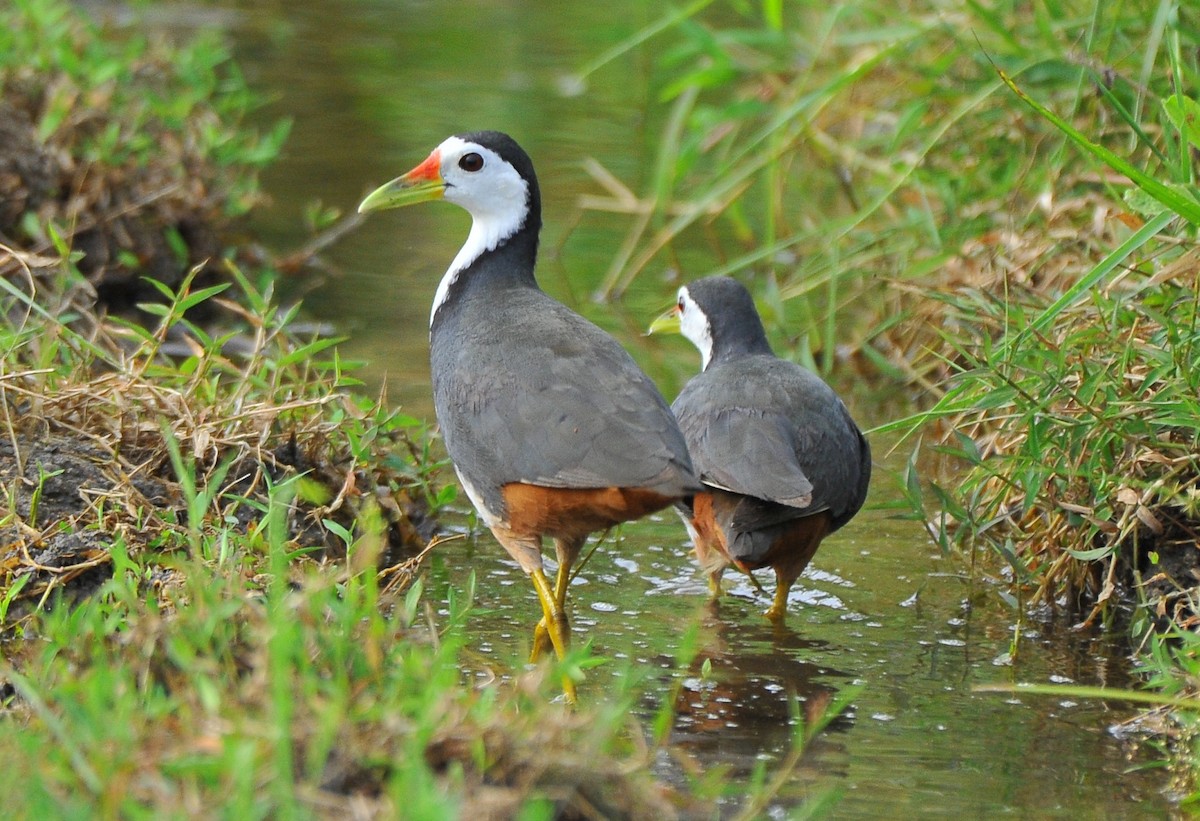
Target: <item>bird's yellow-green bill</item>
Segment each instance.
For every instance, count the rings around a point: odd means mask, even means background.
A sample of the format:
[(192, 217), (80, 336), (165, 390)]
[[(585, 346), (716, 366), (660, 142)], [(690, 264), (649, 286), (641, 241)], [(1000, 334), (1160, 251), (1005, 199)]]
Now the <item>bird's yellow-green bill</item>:
[(441, 181), (410, 181), (405, 177), (400, 177), (381, 186), (368, 195), (361, 203), (358, 208), (359, 213), (364, 213), (400, 207), (441, 198), (444, 192), (445, 186)]
[(648, 329), (647, 334), (662, 333), (681, 333), (681, 322), (677, 309), (673, 307), (652, 322)]
[(444, 194), (446, 185), (440, 171), (440, 155), (436, 150), (422, 163), (407, 173), (381, 186), (369, 194), (358, 207), (358, 213), (364, 213), (400, 207), (441, 198)]

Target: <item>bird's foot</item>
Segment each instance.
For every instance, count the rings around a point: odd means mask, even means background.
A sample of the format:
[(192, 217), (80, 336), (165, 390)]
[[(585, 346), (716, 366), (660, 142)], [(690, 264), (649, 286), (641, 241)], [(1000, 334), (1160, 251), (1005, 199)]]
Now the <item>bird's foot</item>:
[(769, 608), (763, 612), (763, 616), (774, 624), (780, 625), (784, 622), (786, 615), (786, 606), (780, 608), (778, 604), (774, 604)]
[(721, 574), (718, 572), (708, 574), (708, 586), (710, 598), (714, 600), (720, 598), (723, 592), (721, 584)]
[(778, 626), (783, 624), (787, 612), (788, 596), (792, 582), (783, 583), (782, 581), (777, 584), (772, 605), (765, 611), (763, 615), (774, 624)]

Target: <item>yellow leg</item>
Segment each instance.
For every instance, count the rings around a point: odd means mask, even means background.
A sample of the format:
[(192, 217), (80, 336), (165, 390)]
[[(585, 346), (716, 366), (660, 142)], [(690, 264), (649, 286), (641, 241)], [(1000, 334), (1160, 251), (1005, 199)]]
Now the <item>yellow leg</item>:
[(546, 627), (546, 621), (544, 616), (539, 621), (535, 627), (529, 662), (534, 663), (539, 661), (544, 651), (552, 645)]
[(772, 605), (763, 615), (768, 619), (777, 624), (782, 624), (786, 615), (789, 590), (796, 579), (786, 579), (777, 573), (777, 584)]
[[(564, 636), (568, 635), (569, 625), (566, 616), (566, 600), (570, 566), (564, 562), (560, 561), (556, 575), (554, 591), (554, 599), (561, 614)], [(537, 662), (540, 658), (542, 653), (551, 649), (552, 643), (546, 628), (546, 621), (544, 616), (535, 627), (530, 658), (530, 662)]]
[[(560, 660), (565, 657), (568, 644), (568, 637), (566, 633), (566, 621), (563, 609), (559, 606), (549, 581), (542, 569), (537, 568), (530, 575), (543, 610), (543, 625), (557, 656)], [(565, 697), (569, 703), (576, 703), (576, 691), (574, 683), (568, 676), (564, 676), (562, 683)]]

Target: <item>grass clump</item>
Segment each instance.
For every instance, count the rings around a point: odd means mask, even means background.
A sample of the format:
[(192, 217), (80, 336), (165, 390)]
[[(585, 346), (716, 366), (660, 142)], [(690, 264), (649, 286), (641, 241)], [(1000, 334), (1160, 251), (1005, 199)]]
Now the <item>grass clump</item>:
[(510, 817), (523, 808), (545, 808), (564, 817), (673, 817), (675, 808), (657, 791), (638, 752), (625, 741), (624, 724), (615, 714), (572, 714), (548, 703), (540, 675), (530, 673), (510, 688), (473, 690), (462, 682), (463, 620), (470, 601), (452, 601), (443, 625), (430, 622), (419, 584), (404, 593), (388, 592), (373, 569), (340, 577), (312, 563), (291, 561), (285, 540), (288, 486), (280, 486), (272, 498), (273, 535), (258, 551), (243, 542), (228, 557), (239, 572), (214, 573), (211, 564), (192, 558), (147, 562), (113, 545), (117, 570), (95, 595), (76, 607), (54, 606), (26, 624), (41, 640), (24, 645), (0, 670), (8, 692), (3, 713), (6, 739), (0, 759), (18, 789), (10, 791), (6, 810), (22, 818), (96, 813), (104, 816), (369, 817)]
[[(189, 271), (200, 265), (204, 284), (219, 280), (230, 221), (248, 210), (257, 197), (257, 171), (275, 157), (288, 129), (285, 122), (263, 135), (248, 129), (242, 121), (257, 103), (219, 40), (206, 34), (178, 45), (95, 23), (63, 0), (15, 0), (0, 10), (0, 191), (0, 236), (32, 253), (52, 253), (55, 243), (48, 227), (82, 256), (80, 268), (102, 301), (122, 307), (157, 296), (143, 276), (177, 288)], [(11, 264), (0, 273), (14, 273)]]
[[(1197, 337), (1198, 260), (1192, 247), (1200, 213), (1190, 158), (1200, 145), (1189, 124), (1196, 104), (1170, 87), (1196, 87), (1200, 72), (1187, 46), (1200, 41), (1195, 30), (1165, 25), (1164, 82), (1146, 87), (1133, 105), (1107, 90), (1102, 94), (1117, 125), (1098, 128), (1094, 117), (1063, 118), (1034, 99), (1008, 77), (1001, 78), (1045, 122), (1065, 136), (1065, 146), (1125, 183), (1108, 194), (1106, 212), (1122, 217), (1111, 248), (1073, 279), (1024, 299), (996, 292), (942, 297), (952, 316), (972, 318), (944, 332), (955, 377), (933, 415), (948, 415), (952, 452), (973, 466), (957, 492), (938, 491), (944, 511), (936, 530), (944, 543), (948, 532), (966, 544), (990, 544), (1006, 557), (1019, 584), (1032, 585), (1034, 603), (1090, 608), (1089, 620), (1107, 612), (1109, 604), (1132, 599), (1147, 603), (1155, 622), (1194, 628), (1198, 615), (1191, 603), (1198, 527), (1197, 382), (1192, 364)], [(1090, 258), (1075, 254), (1075, 265)]]
[[(377, 559), (393, 565), (412, 557), (430, 535), (427, 511), (438, 502), (429, 482), (436, 462), (428, 457), (420, 423), (346, 391), (353, 382), (326, 338), (301, 340), (287, 330), (297, 309), (282, 310), (234, 270), (248, 308), (219, 298), (226, 285), (192, 291), (190, 277), (177, 294), (162, 286), (169, 303), (144, 306), (161, 317), (156, 328), (97, 318), (60, 299), (80, 277), (64, 262), (58, 292), (22, 290), (10, 282), (0, 308), (17, 323), (0, 331), (0, 417), (5, 435), (0, 446), (0, 490), (4, 503), (0, 565), (5, 585), (23, 584), (17, 598), (42, 600), (85, 575), (93, 588), (111, 569), (110, 544), (120, 539), (132, 555), (181, 550), (219, 564), (228, 562), (231, 538), (261, 539), (270, 488), (283, 481), (297, 480), (300, 489), (287, 517), (289, 548), (329, 558), (345, 557), (359, 521), (370, 513), (387, 526)], [(215, 335), (184, 318), (186, 311), (208, 299), (242, 315), (244, 326)]]
[[(1190, 603), (1199, 508), (1197, 502), (1200, 389), (1191, 357), (1199, 339), (1195, 305), (1200, 285), (1192, 274), (1179, 282), (1155, 283), (1152, 275), (1134, 275), (1099, 289), (1068, 309), (1047, 330), (1030, 332), (1037, 313), (988, 300), (974, 306), (980, 316), (986, 309), (1005, 332), (1000, 342), (979, 336), (961, 348), (956, 388), (944, 407), (957, 409), (947, 421), (947, 450), (971, 467), (964, 481), (953, 489), (935, 487), (940, 514), (922, 505), (940, 542), (965, 547), (990, 546), (1005, 558), (1015, 583), (1032, 591), (1028, 601), (1096, 618), (1107, 606), (1143, 595), (1159, 618), (1171, 617), (1190, 629), (1197, 615)], [(1190, 253), (1168, 268), (1178, 271), (1196, 266)]]

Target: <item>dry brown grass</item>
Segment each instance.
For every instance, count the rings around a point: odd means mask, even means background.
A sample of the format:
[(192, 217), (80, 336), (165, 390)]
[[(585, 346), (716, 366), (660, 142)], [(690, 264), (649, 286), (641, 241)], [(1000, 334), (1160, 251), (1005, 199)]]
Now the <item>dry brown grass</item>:
[[(215, 528), (232, 521), (245, 531), (258, 527), (270, 486), (303, 473), (307, 489), (290, 508), (288, 525), (294, 548), (316, 548), (318, 557), (344, 557), (346, 545), (323, 523), (328, 519), (351, 531), (369, 510), (381, 513), (387, 538), (379, 561), (395, 565), (419, 552), (429, 537), (419, 442), (404, 429), (382, 429), (370, 452), (353, 455), (344, 428), (374, 425), (381, 411), (336, 386), (333, 371), (303, 354), (314, 343), (297, 340), (274, 308), (263, 316), (215, 296), (225, 314), (240, 317), (239, 328), (214, 341), (174, 312), (148, 332), (95, 314), (82, 281), (65, 276), (62, 261), (34, 270), (28, 256), (0, 248), (0, 264), (14, 266), (19, 275), (8, 279), (9, 353), (0, 364), (0, 554), (5, 587), (27, 574), (21, 597), (41, 599), (81, 579), (102, 579), (112, 539), (122, 539), (132, 552), (183, 547), (196, 551)], [(414, 466), (405, 476), (383, 467), (385, 451), (406, 455)], [(190, 509), (199, 494), (206, 499), (200, 509)], [(178, 297), (187, 299), (190, 281)]]
[(912, 318), (896, 326), (889, 339), (893, 361), (911, 360), (913, 377), (937, 399), (965, 385), (969, 388), (957, 411), (939, 417), (925, 431), (938, 446), (957, 456), (968, 477), (947, 482), (937, 511), (929, 514), (931, 532), (966, 546), (991, 545), (1007, 558), (1013, 577), (1030, 602), (1082, 614), (1086, 623), (1110, 612), (1109, 604), (1145, 597), (1161, 621), (1194, 626), (1200, 535), (1200, 459), (1196, 454), (1196, 427), (1187, 421), (1196, 403), (1188, 363), (1193, 342), (1195, 300), (1200, 291), (1200, 253), (1167, 236), (1064, 309), (1046, 329), (1028, 332), (1032, 320), (1085, 276), (1143, 221), (1101, 193), (1056, 201), (1045, 197), (1023, 231), (997, 229), (965, 244), (929, 290), (910, 288)]
[[(1098, 191), (1057, 199), (1049, 194), (1031, 202), (993, 201), (976, 205), (964, 218), (985, 214), (994, 228), (967, 240), (929, 277), (919, 282), (894, 281), (890, 310), (904, 318), (871, 341), (886, 356), (888, 363), (934, 400), (944, 395), (948, 379), (955, 373), (956, 355), (947, 339), (998, 339), (1004, 332), (1004, 301), (1020, 309), (1032, 309), (1075, 284), (1107, 254), (1129, 228), (1140, 226), (1140, 220)], [(1086, 188), (1089, 179), (1063, 180), (1063, 190)]]

